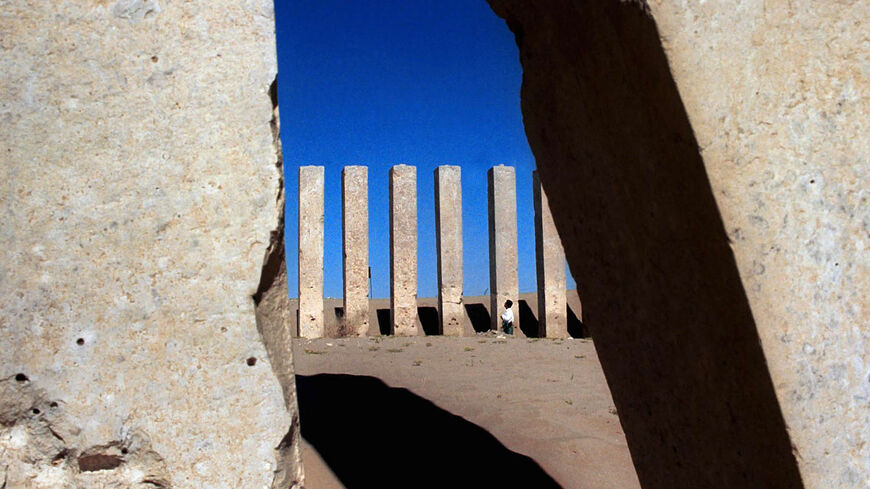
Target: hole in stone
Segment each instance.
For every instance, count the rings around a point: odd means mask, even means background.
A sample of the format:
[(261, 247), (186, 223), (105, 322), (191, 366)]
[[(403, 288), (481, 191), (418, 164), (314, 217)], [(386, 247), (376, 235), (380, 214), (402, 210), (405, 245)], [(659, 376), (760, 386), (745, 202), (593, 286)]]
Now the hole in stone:
[(336, 319), (340, 320), (344, 318), (344, 308), (342, 307), (334, 307), (334, 312)]
[(381, 335), (389, 335), (390, 331), (390, 309), (377, 309), (376, 313), (378, 322), (379, 331)]
[(585, 338), (589, 336), (585, 329), (585, 325), (581, 322), (569, 305), (567, 308), (567, 333), (573, 338)]
[(76, 340), (76, 344), (79, 345), (84, 345), (85, 341), (83, 338), (79, 338)]
[(157, 58), (159, 57), (155, 55), (151, 57), (151, 61), (155, 63), (157, 62), (159, 58)]
[(124, 462), (123, 458), (115, 455), (101, 454), (92, 454), (90, 455), (83, 455), (78, 458), (78, 462), (80, 471), (85, 472), (105, 470), (111, 470), (116, 468)]
[(525, 336), (530, 337), (540, 337), (539, 322), (532, 311), (526, 300), (518, 300), (519, 316), (519, 320), (520, 328)]
[(22, 373), (18, 373), (17, 375), (16, 373), (15, 380), (18, 382), (25, 382), (29, 380), (29, 379), (26, 375)]
[(124, 455), (128, 454), (128, 452), (129, 452), (127, 448), (121, 448), (120, 452)]
[(253, 366), (257, 363), (257, 359), (254, 357), (250, 357), (246, 360), (246, 364), (249, 366)]
[(58, 403), (56, 402), (51, 402), (49, 406), (52, 408), (56, 408), (58, 407)]
[(441, 334), (439, 324), (438, 310), (434, 307), (418, 307), (418, 315), (425, 335), (436, 335)]
[(475, 332), (479, 333), (488, 331), (491, 329), (490, 318), (490, 314), (484, 305), (479, 303), (469, 303), (465, 305), (466, 312), (469, 319)]
[(37, 408), (33, 408), (31, 412), (35, 415), (37, 415), (41, 413), (41, 411)]
[(53, 465), (57, 465), (61, 463), (68, 455), (68, 451), (65, 449), (63, 449), (55, 455), (52, 459), (52, 463)]

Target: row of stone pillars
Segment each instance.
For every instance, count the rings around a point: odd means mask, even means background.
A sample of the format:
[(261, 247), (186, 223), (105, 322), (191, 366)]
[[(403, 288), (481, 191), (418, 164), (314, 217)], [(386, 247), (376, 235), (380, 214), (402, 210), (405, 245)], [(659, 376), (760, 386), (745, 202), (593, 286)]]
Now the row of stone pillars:
[[(416, 166), (396, 165), (389, 170), (390, 292), (390, 334), (409, 336), (419, 334), (417, 312), (417, 192)], [(465, 333), (466, 314), (463, 304), (463, 263), (461, 169), (457, 166), (439, 166), (434, 173), (434, 184), (438, 287), (439, 334), (461, 336)], [(340, 332), (341, 336), (365, 336), (369, 333), (368, 172), (365, 166), (346, 166), (342, 172), (342, 213), (343, 229), (344, 319)], [(324, 231), (324, 166), (304, 166), (299, 168), (299, 239), (298, 262), (299, 294), (298, 336), (315, 339), (324, 335), (323, 269)], [(508, 299), (518, 308), (518, 277), (516, 181), (514, 168), (500, 165), (488, 170), (491, 328), (496, 330)], [(533, 172), (539, 328), (538, 337), (567, 337), (567, 318), (565, 257), (538, 174)], [(514, 311), (514, 326), (519, 329), (519, 314)]]

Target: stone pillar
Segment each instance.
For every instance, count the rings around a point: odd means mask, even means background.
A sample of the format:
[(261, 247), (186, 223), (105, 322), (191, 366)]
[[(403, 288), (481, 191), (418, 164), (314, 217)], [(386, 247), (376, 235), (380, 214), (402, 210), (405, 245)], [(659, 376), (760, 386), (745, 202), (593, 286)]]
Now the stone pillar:
[(196, 2), (135, 1), (107, 2), (32, 2), (2, 1), (0, 24), (0, 286), (0, 476), (4, 488), (40, 487), (264, 488), (304, 486), (301, 464), (295, 462), (299, 436), (290, 344), (283, 329), (286, 315), (282, 228), (284, 195), (275, 93), (277, 67), (273, 0)]
[(461, 168), (457, 166), (439, 166), (434, 173), (435, 186), (436, 240), (438, 267), (438, 296), (440, 327), (441, 335), (460, 336), (464, 335), (465, 312), (463, 306), (463, 256), (462, 225)]
[(566, 267), (564, 250), (550, 210), (546, 194), (543, 190), (538, 172), (533, 171), (533, 186), (535, 217), (535, 231), (539, 336), (551, 338), (564, 338), (568, 337), (567, 324)]
[(368, 211), (367, 166), (348, 166), (343, 169), (342, 178), (343, 265), (344, 281), (344, 320), (340, 328), (340, 336), (366, 336), (369, 327), (368, 239)]
[(390, 219), (390, 249), (391, 261), (390, 276), (391, 334), (409, 336), (417, 334), (417, 219), (416, 196), (416, 166), (398, 165), (391, 168), (389, 175)]
[(323, 337), (324, 332), (323, 303), (323, 264), (324, 242), (324, 166), (301, 166), (299, 170), (298, 243), (299, 318), (298, 327), (300, 337), (309, 338)]
[(500, 327), (500, 316), (504, 310), (505, 300), (511, 300), (513, 304), (515, 335), (519, 330), (518, 297), (518, 272), (516, 194), (515, 171), (513, 167), (499, 165), (490, 169), (488, 173), (490, 272), (491, 326), (494, 330)]
[(517, 35), (523, 68), (522, 104), (524, 124), (573, 273), (596, 285), (583, 290), (584, 323), (589, 327), (643, 488), (668, 489), (675, 487), (849, 489), (870, 486), (870, 444), (868, 360), (867, 172), (870, 148), (868, 131), (867, 23), (854, 20), (870, 18), (870, 3), (813, 2), (813, 9), (792, 8), (785, 2), (754, 3), (698, 2), (526, 2), (490, 0)]

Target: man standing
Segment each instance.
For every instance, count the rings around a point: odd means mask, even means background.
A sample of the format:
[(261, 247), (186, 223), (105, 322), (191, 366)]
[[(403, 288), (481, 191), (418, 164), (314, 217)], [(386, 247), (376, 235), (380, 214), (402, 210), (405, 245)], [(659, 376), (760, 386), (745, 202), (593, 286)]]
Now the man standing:
[(504, 333), (509, 335), (513, 335), (513, 328), (514, 316), (512, 310), (512, 304), (513, 304), (511, 300), (507, 300), (504, 305), (505, 309), (504, 313), (501, 314), (502, 329)]

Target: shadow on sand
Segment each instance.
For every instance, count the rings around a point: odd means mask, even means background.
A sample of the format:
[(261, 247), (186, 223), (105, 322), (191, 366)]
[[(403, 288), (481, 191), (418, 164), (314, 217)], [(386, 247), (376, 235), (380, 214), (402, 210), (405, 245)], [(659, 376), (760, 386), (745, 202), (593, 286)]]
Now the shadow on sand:
[(517, 488), (560, 489), (559, 485), (530, 458), (511, 451), (484, 429), (444, 410), (405, 389), (390, 387), (374, 377), (330, 374), (296, 377), (302, 436), (315, 448), (347, 489), (438, 488)]

